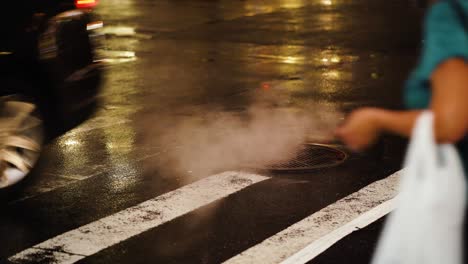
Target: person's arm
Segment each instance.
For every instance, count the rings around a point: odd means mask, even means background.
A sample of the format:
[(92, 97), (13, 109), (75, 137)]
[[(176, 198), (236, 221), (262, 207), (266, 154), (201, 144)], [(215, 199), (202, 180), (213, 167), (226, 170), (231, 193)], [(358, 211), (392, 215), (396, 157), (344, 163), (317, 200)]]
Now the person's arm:
[[(468, 66), (462, 59), (451, 59), (438, 66), (431, 76), (432, 95), (432, 99), (430, 107), (434, 114), (435, 122), (435, 134), (436, 138), (439, 143), (455, 143), (464, 137), (468, 131)], [(421, 111), (395, 111), (373, 108), (364, 108), (353, 112), (347, 122), (337, 132), (338, 136), (348, 145), (352, 148), (358, 150), (362, 149), (373, 143), (381, 132), (388, 132), (397, 134), (402, 136), (409, 137), (416, 119)]]
[(347, 119), (343, 126), (339, 127), (335, 134), (350, 148), (357, 151), (362, 150), (374, 143), (382, 132), (387, 132), (400, 135), (400, 136), (409, 137), (416, 119), (422, 111), (395, 111), (378, 108), (362, 108), (352, 112)]
[[(439, 66), (431, 76), (432, 92), (433, 94), (430, 108), (434, 114), (435, 128), (435, 134), (436, 138), (439, 143), (454, 143), (462, 139), (466, 134), (468, 130), (468, 66), (462, 59), (450, 59)], [(376, 118), (376, 122), (378, 122), (381, 129), (404, 136), (409, 136), (416, 119), (421, 111), (404, 111), (396, 112), (382, 110)]]
[(444, 142), (455, 143), (463, 138), (468, 133), (468, 65), (461, 59), (451, 59), (440, 65), (434, 72), (431, 77), (433, 93), (431, 105), (431, 108), (435, 116), (435, 132), (438, 142)]
[(404, 137), (408, 137), (411, 135), (413, 127), (417, 118), (422, 111), (421, 110), (401, 111), (394, 111), (382, 109), (375, 109), (374, 117), (373, 118), (378, 130), (387, 132), (399, 135)]

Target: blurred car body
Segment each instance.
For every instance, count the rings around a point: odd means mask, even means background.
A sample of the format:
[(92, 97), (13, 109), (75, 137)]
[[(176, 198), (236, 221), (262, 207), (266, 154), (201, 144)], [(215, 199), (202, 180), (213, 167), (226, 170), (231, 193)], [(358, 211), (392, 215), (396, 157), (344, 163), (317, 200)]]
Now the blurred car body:
[(2, 3), (0, 18), (0, 160), (0, 188), (11, 186), (25, 177), (35, 165), (44, 144), (49, 140), (65, 132), (84, 121), (91, 115), (96, 106), (103, 67), (94, 59), (93, 32), (99, 24), (93, 16), (92, 8), (97, 4), (96, 0), (17, 0)]

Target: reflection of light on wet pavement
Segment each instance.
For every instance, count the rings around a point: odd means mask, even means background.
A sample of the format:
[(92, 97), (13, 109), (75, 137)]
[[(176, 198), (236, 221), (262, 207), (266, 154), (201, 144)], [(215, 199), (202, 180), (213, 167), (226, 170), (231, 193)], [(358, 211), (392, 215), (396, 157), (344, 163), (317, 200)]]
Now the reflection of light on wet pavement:
[[(128, 76), (120, 74), (114, 74), (110, 71), (105, 80), (115, 85), (107, 85), (103, 87), (101, 102), (105, 107), (99, 110), (94, 117), (65, 135), (58, 142), (62, 158), (59, 174), (79, 174), (84, 178), (97, 173), (108, 172), (113, 175), (106, 184), (110, 188), (114, 190), (122, 190), (134, 183), (134, 176), (138, 173), (135, 166), (134, 147), (135, 137), (134, 125), (131, 121), (133, 114), (142, 107), (135, 103), (132, 96), (136, 89), (132, 86), (117, 85)], [(108, 62), (123, 62), (137, 59), (134, 51), (104, 51)], [(127, 74), (133, 74), (134, 67), (130, 67)], [(96, 162), (96, 158), (101, 159)]]
[(313, 60), (318, 61), (324, 64), (324, 65), (328, 65), (340, 63), (353, 63), (360, 59), (359, 58), (359, 57), (342, 50), (333, 49), (326, 49), (318, 52), (318, 54)]
[[(264, 91), (280, 89), (288, 94), (292, 91), (304, 89), (301, 75), (306, 65), (313, 61), (306, 56), (305, 47), (300, 45), (289, 45), (273, 46), (269, 46), (261, 46), (259, 47), (246, 49), (246, 57), (256, 58), (249, 67), (256, 71), (261, 70), (261, 71), (265, 70), (269, 72), (273, 72), (276, 78), (267, 82), (263, 82), (259, 87)], [(289, 102), (290, 98), (282, 98), (281, 102)], [(262, 69), (257, 67), (262, 64)]]
[(262, 54), (258, 54), (256, 55), (252, 55), (258, 58), (270, 59), (272, 60), (279, 61), (284, 63), (291, 64), (303, 63), (305, 59), (303, 56), (288, 56), (276, 55)]
[(291, 64), (295, 64), (299, 62), (299, 61), (303, 61), (303, 58), (300, 57), (289, 56), (285, 57), (282, 61), (285, 63)]
[(341, 61), (339, 57), (332, 57), (331, 60), (331, 62), (335, 63), (339, 63)]
[(104, 51), (105, 54), (109, 56), (120, 58), (131, 58), (135, 57), (135, 52), (131, 51)]
[(303, 0), (283, 0), (282, 2), (281, 0), (280, 6), (283, 8), (288, 8), (292, 9), (295, 8), (299, 8), (303, 6), (304, 6)]
[(313, 61), (318, 61), (326, 65), (336, 64), (343, 62), (354, 62), (359, 58), (356, 56), (344, 55), (339, 51), (333, 51), (327, 50), (311, 53), (306, 51), (303, 46), (289, 46), (285, 46), (275, 47), (275, 49), (268, 50), (268, 49), (259, 50), (255, 50), (249, 51), (249, 57), (255, 57), (255, 58), (272, 60), (288, 64), (304, 64), (313, 63)]
[(103, 50), (99, 51), (99, 56), (103, 58), (101, 61), (107, 63), (114, 64), (128, 62), (135, 61), (137, 57), (136, 58), (135, 52), (131, 51), (116, 51)]
[(336, 70), (332, 70), (325, 72), (323, 75), (325, 78), (337, 80), (341, 79), (341, 75), (342, 76), (340, 71)]
[(59, 138), (58, 143), (59, 148), (57, 150), (61, 157), (60, 162), (60, 166), (58, 167), (58, 171), (51, 171), (51, 173), (55, 173), (59, 175), (79, 175), (79, 177), (83, 179), (94, 173), (93, 168), (92, 159), (90, 155), (89, 150), (90, 143), (86, 134), (82, 133), (75, 133), (72, 131)]
[[(102, 140), (107, 156), (107, 170), (113, 175), (107, 184), (111, 188), (117, 191), (126, 189), (135, 182), (135, 175), (137, 175), (137, 169), (135, 165), (135, 151), (137, 148), (135, 144), (136, 133), (135, 128), (135, 123), (126, 121), (132, 120), (133, 115), (143, 107), (133, 101), (132, 96), (135, 92), (135, 88), (131, 86), (109, 86), (105, 92), (108, 95), (102, 98), (103, 104), (107, 106), (106, 109), (99, 113), (103, 120), (109, 124), (106, 128), (103, 127), (98, 130), (103, 134)], [(108, 75), (108, 81), (112, 83), (117, 83), (122, 79), (118, 74)], [(122, 52), (123, 55), (134, 56), (134, 52)], [(120, 121), (120, 124), (115, 124), (116, 120)], [(111, 125), (113, 123), (116, 125)]]
[(64, 141), (63, 144), (63, 145), (72, 147), (80, 144), (80, 142), (76, 140), (72, 139), (68, 139)]
[[(269, 13), (273, 12), (279, 9), (297, 9), (308, 5), (307, 1), (301, 0), (275, 0), (271, 1), (246, 1), (244, 7), (247, 12), (245, 16), (250, 16), (262, 14)], [(336, 3), (332, 0), (319, 0), (321, 5), (330, 6)]]
[[(133, 126), (130, 123), (125, 125), (115, 126), (109, 127), (103, 130), (105, 141), (106, 151), (110, 160), (108, 170), (112, 172), (112, 178), (108, 185), (115, 190), (123, 190), (134, 183), (135, 178), (133, 176), (137, 174), (137, 170), (135, 166), (135, 161), (132, 152), (136, 147), (134, 146), (135, 142), (136, 133)], [(131, 112), (127, 112), (125, 115), (133, 114)]]
[(330, 70), (323, 73), (322, 72), (322, 77), (328, 80), (336, 80), (343, 81), (350, 80), (352, 77), (352, 73), (347, 71), (335, 70)]
[(262, 89), (266, 91), (269, 90), (270, 90), (271, 86), (269, 83), (262, 83), (261, 86)]
[(103, 28), (102, 31), (103, 34), (119, 36), (131, 36), (136, 34), (135, 29), (134, 27), (124, 26), (107, 26)]
[(246, 3), (245, 8), (247, 12), (245, 15), (246, 16), (254, 16), (256, 15), (270, 13), (274, 11), (274, 8), (271, 6), (254, 5)]
[(319, 24), (319, 28), (329, 31), (330, 30), (337, 30), (343, 27), (343, 19), (337, 19), (339, 18), (336, 14), (330, 13), (322, 13), (324, 14), (319, 14), (317, 17)]
[(102, 21), (95, 21), (97, 22), (88, 23), (87, 25), (87, 29), (88, 31), (102, 28), (104, 24), (103, 23)]
[(124, 124), (122, 125), (109, 127), (105, 129), (103, 129), (106, 142), (105, 141), (107, 151), (111, 156), (115, 158), (119, 157), (121, 158), (127, 156), (135, 148), (134, 143), (136, 134), (131, 124)]
[(305, 6), (304, 0), (282, 0), (278, 1), (274, 1), (271, 3), (266, 4), (265, 2), (256, 2), (246, 1), (244, 7), (247, 12), (245, 15), (247, 16), (251, 16), (263, 14), (271, 13), (279, 9), (296, 9)]
[(104, 26), (100, 31), (100, 33), (110, 36), (121, 37), (132, 37), (142, 39), (151, 39), (152, 35), (140, 33), (136, 32), (136, 29), (134, 27), (126, 26)]
[(61, 148), (63, 151), (67, 152), (74, 151), (78, 151), (78, 149), (81, 145), (82, 142), (80, 141), (82, 140), (80, 136), (76, 134), (72, 133), (71, 134), (67, 134), (63, 137), (59, 139), (58, 144)]
[(96, 13), (106, 21), (107, 21), (107, 18), (113, 18), (118, 17), (123, 20), (125, 19), (132, 18), (141, 14), (141, 10), (139, 10), (140, 5), (134, 0), (107, 0), (103, 1), (99, 1), (99, 7), (95, 11)]
[(268, 73), (272, 72), (278, 78), (261, 83), (259, 88), (264, 91), (272, 90), (291, 95), (288, 99), (281, 99), (282, 102), (289, 100), (295, 104), (299, 103), (297, 94), (314, 87), (324, 94), (339, 92), (343, 87), (340, 81), (349, 81), (353, 79), (353, 74), (350, 67), (359, 60), (359, 56), (354, 55), (349, 51), (336, 48), (327, 48), (323, 49), (306, 47), (301, 45), (283, 45), (279, 46), (266, 46), (247, 49), (247, 57), (254, 58), (251, 68), (255, 70), (263, 70), (268, 69)]
[(334, 57), (325, 57), (321, 59), (320, 59), (323, 63), (327, 64), (332, 63), (337, 63), (341, 62), (341, 61), (340, 57), (336, 56), (332, 56)]
[(109, 150), (111, 150), (115, 148), (116, 146), (111, 142), (107, 142), (106, 144), (106, 148)]

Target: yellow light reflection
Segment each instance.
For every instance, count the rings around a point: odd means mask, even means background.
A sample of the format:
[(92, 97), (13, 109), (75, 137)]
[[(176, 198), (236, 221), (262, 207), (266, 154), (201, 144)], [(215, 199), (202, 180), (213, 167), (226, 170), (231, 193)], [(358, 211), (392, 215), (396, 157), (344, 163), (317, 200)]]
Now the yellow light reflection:
[(303, 6), (304, 6), (303, 0), (283, 0), (280, 5), (281, 5), (282, 8), (286, 8), (290, 9), (295, 8), (299, 8)]
[(59, 139), (57, 143), (59, 147), (57, 153), (58, 156), (61, 157), (60, 162), (58, 168), (62, 173), (66, 172), (72, 174), (77, 175), (81, 178), (85, 178), (92, 174), (93, 170), (91, 167), (92, 161), (90, 158), (90, 153), (88, 148), (90, 145), (89, 139), (86, 133), (76, 133), (72, 131), (67, 134)]
[[(112, 189), (117, 191), (124, 190), (134, 183), (135, 177), (137, 170), (132, 152), (135, 148), (135, 140), (136, 134), (133, 123), (123, 123), (118, 125), (109, 126), (101, 130), (104, 136), (105, 144), (109, 166), (107, 170), (111, 172), (113, 176), (107, 185)], [(117, 116), (123, 120), (128, 120), (139, 108), (128, 105), (124, 107), (117, 107), (109, 110), (108, 115)], [(114, 94), (112, 101), (116, 101), (123, 102), (127, 100), (123, 94)]]
[(134, 27), (124, 26), (105, 26), (107, 27), (103, 27), (102, 32), (104, 34), (106, 34), (118, 36), (131, 36), (136, 34), (135, 29)]
[(322, 75), (328, 79), (331, 79), (336, 80), (341, 79), (341, 72), (336, 70), (331, 70), (326, 72)]
[(141, 16), (142, 9), (146, 8), (146, 5), (142, 5), (138, 3), (134, 0), (107, 0), (103, 1), (99, 1), (99, 16), (104, 17), (115, 17), (115, 14), (118, 14), (119, 20), (123, 21), (127, 21), (129, 19), (133, 19), (136, 17)]
[(98, 55), (104, 59), (100, 60), (106, 63), (115, 64), (127, 62), (135, 61), (137, 57), (134, 51), (110, 51), (102, 50), (97, 52), (100, 54)]
[(247, 12), (245, 15), (248, 16), (254, 16), (256, 15), (270, 13), (274, 11), (274, 9), (273, 7), (268, 5), (252, 4), (246, 3), (246, 4), (244, 7)]
[(336, 30), (341, 27), (341, 25), (339, 21), (337, 21), (336, 16), (335, 14), (324, 13), (326, 14), (321, 14), (317, 16), (317, 18), (320, 24), (320, 27), (325, 30)]
[(332, 0), (323, 0), (320, 2), (324, 5), (329, 6), (333, 4)]
[(280, 0), (272, 3), (258, 2), (253, 3), (249, 2), (246, 1), (244, 8), (248, 12), (244, 15), (249, 16), (254, 16), (254, 15), (270, 13), (281, 8), (290, 9), (294, 9), (299, 8), (305, 6), (304, 0)]
[(329, 57), (324, 57), (320, 59), (320, 61), (326, 64), (335, 63), (339, 63), (341, 62), (341, 58), (337, 56), (333, 56)]
[(78, 5), (83, 4), (94, 4), (95, 2), (95, 0), (78, 0), (77, 3)]
[[(108, 107), (100, 114), (106, 117), (95, 121), (100, 123), (102, 127), (101, 130), (103, 137), (105, 151), (107, 154), (107, 162), (109, 165), (106, 169), (113, 175), (111, 180), (108, 182), (108, 186), (114, 190), (118, 191), (126, 189), (129, 185), (134, 184), (135, 176), (137, 173), (137, 168), (135, 165), (135, 158), (134, 154), (136, 149), (135, 142), (136, 135), (135, 124), (131, 122), (132, 118), (142, 107), (137, 99), (132, 96), (136, 91), (133, 85), (122, 86), (109, 85), (105, 87), (104, 93), (113, 95), (102, 97), (102, 103)], [(106, 80), (110, 83), (118, 83), (128, 78), (118, 74), (109, 74)], [(121, 57), (127, 56), (134, 59), (134, 52), (128, 51), (120, 51), (118, 55)], [(132, 68), (130, 73), (134, 76), (138, 76), (137, 70)]]
[(331, 62), (336, 63), (338, 63), (342, 60), (338, 57), (336, 56), (331, 58)]
[(109, 150), (111, 150), (116, 147), (115, 146), (113, 143), (109, 142), (106, 143), (106, 148)]
[(283, 62), (289, 64), (297, 64), (298, 62), (303, 60), (303, 58), (296, 56), (285, 56), (287, 57), (283, 57)]
[(80, 144), (80, 142), (76, 140), (72, 139), (68, 139), (64, 141), (63, 144), (63, 145), (68, 146), (72, 146), (72, 147)]

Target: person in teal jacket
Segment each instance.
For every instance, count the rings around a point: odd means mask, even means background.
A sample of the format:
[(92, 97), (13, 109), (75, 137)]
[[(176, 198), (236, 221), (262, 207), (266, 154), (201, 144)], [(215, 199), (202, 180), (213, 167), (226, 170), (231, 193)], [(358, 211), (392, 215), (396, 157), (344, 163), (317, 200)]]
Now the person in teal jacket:
[[(352, 112), (342, 127), (337, 130), (337, 136), (353, 150), (362, 150), (374, 143), (382, 132), (389, 132), (409, 137), (416, 119), (423, 110), (430, 109), (434, 114), (434, 125), (436, 140), (440, 143), (455, 143), (464, 163), (466, 176), (468, 173), (468, 36), (468, 0), (437, 0), (431, 1), (425, 17), (422, 53), (419, 61), (406, 83), (404, 94), (407, 111), (393, 111), (376, 108), (361, 108)], [(468, 256), (464, 262), (468, 263)], [(467, 228), (465, 223), (465, 235)]]
[[(389, 132), (409, 137), (416, 119), (423, 110), (429, 108), (433, 111), (435, 119), (435, 133), (438, 143), (456, 143), (464, 162), (465, 168), (468, 169), (468, 33), (468, 21), (464, 21), (460, 14), (466, 15), (468, 20), (468, 0), (436, 0), (429, 8), (424, 25), (424, 42), (421, 56), (418, 64), (407, 81), (405, 89), (405, 101), (408, 111), (393, 111), (377, 108), (361, 108), (352, 112), (342, 127), (337, 130), (337, 134), (351, 149), (362, 150), (374, 143), (382, 132)], [(456, 11), (455, 5), (461, 10)]]

